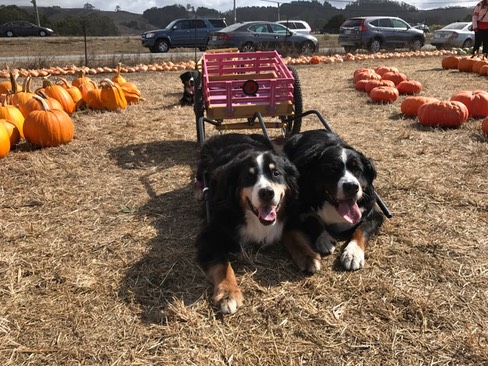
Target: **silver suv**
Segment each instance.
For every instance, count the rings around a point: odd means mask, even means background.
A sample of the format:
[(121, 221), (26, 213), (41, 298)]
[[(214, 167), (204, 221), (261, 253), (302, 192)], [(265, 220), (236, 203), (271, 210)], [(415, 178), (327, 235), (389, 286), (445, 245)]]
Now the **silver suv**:
[(425, 45), (425, 36), (423, 31), (414, 28), (402, 19), (397, 17), (375, 16), (370, 17), (356, 17), (346, 20), (341, 26), (338, 40), (340, 46), (344, 47), (346, 52), (353, 52), (359, 49), (366, 49), (372, 52), (378, 52), (382, 49), (392, 50), (398, 48), (408, 48), (412, 50), (419, 50)]
[(206, 49), (208, 42), (210, 33), (214, 32), (227, 26), (224, 19), (216, 18), (203, 18), (199, 19), (177, 19), (171, 22), (166, 28), (148, 31), (142, 34), (141, 39), (141, 44), (152, 52), (168, 52), (170, 48), (199, 48), (202, 52)]

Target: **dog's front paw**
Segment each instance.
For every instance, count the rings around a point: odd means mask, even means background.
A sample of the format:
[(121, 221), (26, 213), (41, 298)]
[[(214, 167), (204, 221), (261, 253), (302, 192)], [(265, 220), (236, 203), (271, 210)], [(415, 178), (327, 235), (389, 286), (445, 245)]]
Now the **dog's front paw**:
[(320, 255), (316, 253), (311, 252), (307, 254), (304, 253), (302, 256), (296, 257), (294, 259), (297, 265), (301, 271), (309, 274), (313, 274), (317, 272), (321, 269), (320, 256)]
[(239, 307), (243, 305), (243, 296), (241, 291), (239, 287), (230, 286), (232, 287), (221, 285), (215, 289), (212, 299), (215, 305), (220, 308), (221, 312), (225, 314), (232, 314), (236, 312)]
[(364, 267), (365, 259), (364, 252), (358, 245), (355, 241), (351, 241), (344, 250), (341, 255), (341, 262), (345, 269), (350, 270), (357, 270)]
[(315, 247), (316, 251), (320, 253), (323, 256), (332, 254), (335, 250), (335, 249), (337, 242), (327, 231), (323, 231), (320, 235), (315, 242)]

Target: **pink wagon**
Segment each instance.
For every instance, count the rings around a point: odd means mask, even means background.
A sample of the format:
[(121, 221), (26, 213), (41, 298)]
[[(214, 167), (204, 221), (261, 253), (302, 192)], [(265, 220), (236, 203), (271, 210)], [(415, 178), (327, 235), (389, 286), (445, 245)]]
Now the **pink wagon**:
[[(303, 111), (302, 96), (299, 79), (295, 69), (286, 65), (280, 55), (275, 51), (242, 52), (232, 51), (230, 52), (207, 52), (203, 54), (199, 65), (200, 71), (196, 75), (195, 81), (194, 108), (196, 118), (198, 142), (203, 143), (205, 136), (205, 122), (212, 124), (218, 131), (229, 130), (240, 130), (261, 128), (265, 134), (267, 128), (278, 128), (283, 130), (286, 137), (299, 132), (301, 127), (301, 115)], [(275, 117), (278, 121), (270, 121), (268, 117)]]

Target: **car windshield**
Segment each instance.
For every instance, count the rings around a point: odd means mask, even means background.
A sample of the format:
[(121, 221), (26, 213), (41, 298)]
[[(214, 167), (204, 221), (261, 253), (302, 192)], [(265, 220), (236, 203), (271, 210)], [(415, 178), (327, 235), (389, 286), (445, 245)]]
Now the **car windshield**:
[(453, 23), (444, 27), (443, 29), (461, 30), (467, 26), (469, 24), (467, 23)]
[(344, 27), (357, 27), (361, 25), (362, 19), (348, 19), (350, 20), (346, 20), (342, 25)]
[(234, 31), (243, 26), (243, 24), (241, 23), (237, 23), (230, 25), (218, 31), (221, 32), (230, 32)]

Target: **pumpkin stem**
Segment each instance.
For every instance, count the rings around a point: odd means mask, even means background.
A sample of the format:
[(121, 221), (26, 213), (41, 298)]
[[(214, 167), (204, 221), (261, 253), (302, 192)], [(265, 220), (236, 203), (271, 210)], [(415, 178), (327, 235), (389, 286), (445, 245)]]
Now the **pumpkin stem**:
[(42, 78), (42, 80), (43, 82), (42, 87), (45, 88), (53, 85), (53, 83), (48, 79), (49, 75)]
[(70, 83), (64, 78), (61, 77), (57, 78), (57, 84), (61, 85), (62, 86), (66, 89), (69, 89), (71, 87)]
[(32, 77), (29, 75), (28, 74), (24, 80), (23, 85), (23, 91), (26, 93), (30, 93), (30, 88)]
[(44, 98), (38, 95), (34, 95), (33, 98), (34, 98), (40, 102), (43, 110), (45, 111), (49, 111), (50, 109)]

